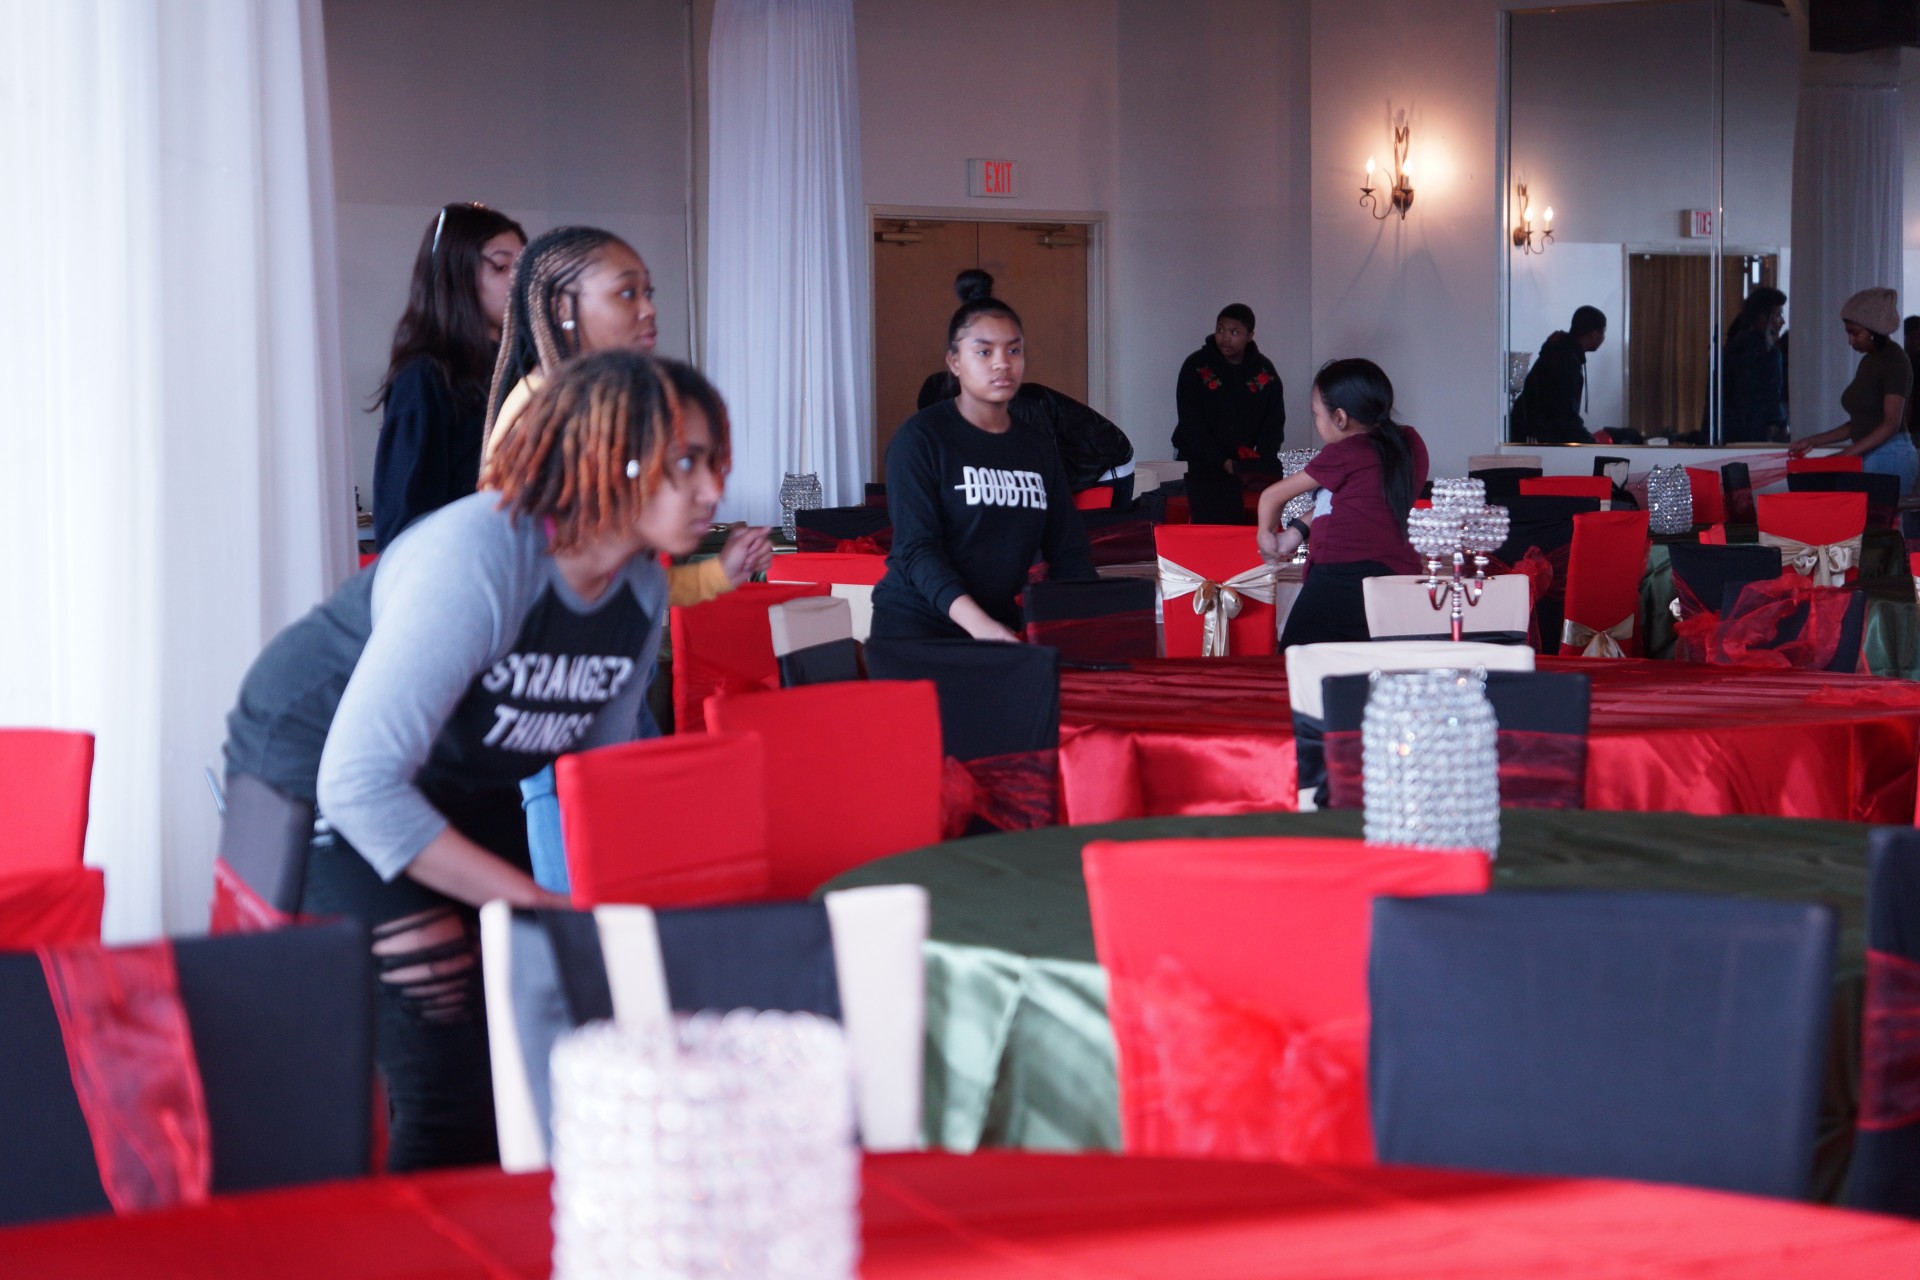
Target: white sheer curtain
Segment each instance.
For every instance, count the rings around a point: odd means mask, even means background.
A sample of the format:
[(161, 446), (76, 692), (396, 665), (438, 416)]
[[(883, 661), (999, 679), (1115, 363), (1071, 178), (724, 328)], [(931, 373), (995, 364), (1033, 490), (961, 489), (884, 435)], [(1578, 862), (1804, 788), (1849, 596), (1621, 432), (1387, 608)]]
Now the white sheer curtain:
[(0, 446), (9, 548), (0, 633), (0, 723), (84, 728), (98, 735), (87, 858), (106, 870), (108, 936), (124, 940), (203, 924), (217, 828), (200, 769), (215, 760), (239, 677), (266, 638), (322, 595), (351, 568), (351, 496), (337, 342), (331, 177), (319, 0), (8, 0), (0, 9), (0, 241), (10, 248), (0, 341), (10, 360)]
[[(1898, 49), (1851, 55), (1802, 53), (1793, 165), (1791, 278), (1787, 286), (1791, 316), (1790, 420), (1795, 437), (1821, 432), (1845, 421), (1838, 399), (1851, 379), (1859, 357), (1846, 344), (1840, 325), (1840, 307), (1858, 290), (1879, 285), (1899, 290), (1903, 277), (1903, 157)], [(1912, 300), (1902, 298), (1902, 307), (1911, 311)]]
[(705, 329), (706, 370), (728, 401), (734, 427), (734, 468), (724, 511), (762, 523), (777, 521), (783, 472), (817, 472), (830, 505), (857, 502), (870, 469), (871, 425), (870, 329), (852, 0), (717, 0), (711, 37), (708, 283)]

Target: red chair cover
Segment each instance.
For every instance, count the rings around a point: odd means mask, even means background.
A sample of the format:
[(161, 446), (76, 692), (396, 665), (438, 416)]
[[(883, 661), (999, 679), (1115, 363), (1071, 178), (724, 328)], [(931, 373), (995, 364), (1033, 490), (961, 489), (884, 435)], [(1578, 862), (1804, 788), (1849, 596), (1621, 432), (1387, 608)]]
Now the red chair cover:
[(0, 950), (25, 950), (43, 946), (99, 941), (104, 897), (104, 875), (97, 869), (76, 866), (41, 872), (0, 876)]
[(670, 609), (675, 732), (683, 734), (705, 731), (704, 702), (711, 693), (723, 690), (731, 692), (779, 688), (778, 668), (773, 649), (767, 608), (795, 598), (831, 594), (825, 581), (794, 583), (747, 584), (703, 604)]
[(1695, 524), (1723, 524), (1727, 519), (1726, 502), (1721, 474), (1717, 468), (1687, 467), (1686, 471), (1691, 490), (1692, 516)]
[[(1639, 653), (1643, 644), (1638, 616), (1640, 583), (1645, 573), (1649, 543), (1647, 514), (1638, 510), (1582, 513), (1573, 517), (1574, 529), (1568, 559), (1565, 621), (1599, 631), (1608, 631), (1627, 619), (1633, 620), (1633, 631), (1618, 643), (1628, 656)], [(1568, 643), (1562, 636), (1561, 655), (1578, 655), (1585, 646)]]
[(1481, 853), (1452, 855), (1333, 839), (1193, 839), (1089, 843), (1083, 858), (1098, 958), (1110, 977), (1109, 1011), (1118, 1051), (1124, 1148), (1128, 1153), (1366, 1164), (1374, 1159), (1366, 1090), (1367, 966), (1372, 898), (1376, 896), (1483, 892), (1488, 884), (1488, 861)]
[(108, 950), (94, 942), (38, 949), (66, 1052), (72, 1081), (88, 1129), (103, 1189), (118, 1214), (205, 1201), (212, 1179), (211, 1139), (205, 1099), (170, 942)]
[(1867, 498), (1864, 493), (1815, 493), (1762, 494), (1756, 498), (1757, 524), (1761, 532), (1817, 546), (1824, 546), (1862, 536), (1866, 528)]
[(1813, 456), (1809, 455), (1795, 458), (1789, 458), (1786, 469), (1788, 475), (1827, 472), (1850, 473), (1861, 473), (1864, 469), (1864, 459), (1856, 455), (1839, 455)]
[(769, 886), (766, 750), (756, 734), (717, 733), (647, 740), (562, 756), (556, 762), (556, 781), (573, 903), (583, 909), (602, 903), (633, 903), (663, 908), (747, 901), (765, 897)]
[[(1157, 555), (1217, 583), (1263, 565), (1252, 527), (1224, 525), (1160, 526), (1154, 530)], [(1227, 625), (1232, 657), (1267, 655), (1277, 652), (1278, 628), (1275, 607), (1242, 595), (1240, 611)], [(1203, 652), (1204, 619), (1193, 607), (1198, 593), (1164, 601), (1163, 612), (1165, 651), (1167, 657), (1197, 657)]]
[(1612, 498), (1613, 488), (1611, 480), (1605, 476), (1543, 476), (1520, 478), (1519, 489), (1522, 496), (1595, 498), (1605, 502)]
[(1111, 487), (1102, 485), (1074, 492), (1072, 496), (1074, 506), (1080, 510), (1104, 510), (1113, 508), (1114, 491)]
[(771, 891), (774, 897), (804, 897), (838, 874), (879, 858), (940, 842), (942, 801), (941, 728), (935, 687), (928, 681), (857, 681), (814, 685), (767, 693), (713, 696), (707, 704), (708, 723), (719, 733), (753, 732), (761, 736), (769, 763), (766, 801), (770, 835)]
[(0, 874), (63, 870), (81, 866), (89, 811), (89, 791), (95, 741), (91, 733), (55, 730), (0, 728), (0, 853)]
[[(876, 586), (886, 573), (885, 553), (860, 552), (799, 552), (776, 556), (767, 574), (769, 583), (840, 583)], [(767, 604), (781, 603), (770, 599)]]

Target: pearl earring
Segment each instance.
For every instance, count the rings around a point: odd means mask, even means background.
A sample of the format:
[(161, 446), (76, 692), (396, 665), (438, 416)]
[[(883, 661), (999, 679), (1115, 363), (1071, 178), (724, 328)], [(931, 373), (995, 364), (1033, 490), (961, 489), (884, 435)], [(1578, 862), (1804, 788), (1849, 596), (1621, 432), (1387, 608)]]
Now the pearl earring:
[(560, 327), (562, 330), (571, 331), (575, 328), (575, 321), (571, 319), (565, 319), (560, 322)]

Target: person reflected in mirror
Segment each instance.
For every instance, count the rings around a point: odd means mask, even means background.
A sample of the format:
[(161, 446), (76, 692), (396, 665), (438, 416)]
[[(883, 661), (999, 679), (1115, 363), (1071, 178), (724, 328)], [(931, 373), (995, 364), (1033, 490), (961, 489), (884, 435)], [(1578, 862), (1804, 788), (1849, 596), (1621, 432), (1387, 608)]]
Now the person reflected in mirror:
[(1912, 390), (1913, 370), (1906, 351), (1890, 336), (1901, 326), (1895, 290), (1877, 286), (1856, 293), (1842, 306), (1841, 317), (1849, 345), (1862, 356), (1853, 379), (1841, 396), (1841, 406), (1849, 417), (1843, 425), (1794, 441), (1790, 451), (1796, 458), (1817, 447), (1839, 444), (1841, 456), (1861, 456), (1865, 472), (1898, 476), (1903, 497), (1912, 490), (1920, 467), (1920, 453), (1906, 431), (1906, 406)]
[[(1407, 539), (1407, 516), (1427, 478), (1429, 455), (1417, 430), (1393, 420), (1393, 386), (1383, 371), (1368, 359), (1331, 360), (1314, 377), (1310, 401), (1316, 433), (1324, 445), (1303, 471), (1265, 488), (1258, 502), (1256, 540), (1264, 558), (1274, 565), (1289, 559), (1306, 539), (1310, 549), (1303, 589), (1288, 617), (1279, 645), (1369, 640), (1362, 583), (1368, 577), (1420, 573), (1422, 563)], [(1317, 487), (1329, 499), (1327, 512), (1281, 524), (1287, 502)]]
[(1545, 444), (1595, 443), (1584, 422), (1587, 395), (1586, 357), (1600, 348), (1606, 337), (1607, 317), (1596, 307), (1584, 305), (1575, 309), (1568, 329), (1555, 331), (1546, 338), (1511, 411), (1513, 440)]
[[(1036, 382), (1022, 381), (1009, 411), (1036, 423), (1053, 433), (1073, 493), (1102, 486), (1114, 490), (1113, 507), (1126, 507), (1133, 501), (1134, 450), (1125, 432), (1099, 412), (1061, 392)], [(916, 404), (919, 411), (960, 394), (959, 380), (944, 366), (924, 379)], [(961, 304), (993, 297), (994, 277), (984, 270), (969, 268), (958, 273), (953, 286)]]
[[(1908, 356), (1911, 367), (1920, 368), (1920, 315), (1908, 315), (1903, 322), (1903, 348)], [(1920, 443), (1920, 412), (1916, 412), (1916, 402), (1920, 402), (1920, 398), (1909, 395), (1906, 416), (1908, 434)]]
[(1186, 487), (1193, 523), (1242, 524), (1250, 521), (1243, 498), (1243, 476), (1278, 475), (1286, 417), (1283, 388), (1276, 368), (1254, 342), (1255, 315), (1245, 304), (1232, 303), (1219, 312), (1214, 333), (1183, 362), (1176, 383), (1177, 424), (1171, 437), (1178, 458), (1187, 462)]
[(1784, 355), (1779, 346), (1787, 294), (1774, 287), (1759, 284), (1751, 290), (1728, 330), (1724, 350), (1722, 386), (1723, 440), (1728, 443), (1781, 442), (1789, 437), (1784, 395), (1785, 375)]

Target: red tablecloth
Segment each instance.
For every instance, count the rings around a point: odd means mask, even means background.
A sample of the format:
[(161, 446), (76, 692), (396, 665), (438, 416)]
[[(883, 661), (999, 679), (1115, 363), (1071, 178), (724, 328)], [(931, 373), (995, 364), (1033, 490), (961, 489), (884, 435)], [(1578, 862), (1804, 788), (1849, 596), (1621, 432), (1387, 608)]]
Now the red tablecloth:
[[(1808, 1280), (1920, 1274), (1920, 1224), (1801, 1204), (1620, 1182), (1526, 1179), (1389, 1168), (1345, 1169), (1108, 1157), (999, 1154), (970, 1156), (910, 1155), (867, 1159), (862, 1276), (874, 1280), (992, 1277), (996, 1280), (1255, 1280), (1260, 1277), (1664, 1277)], [(537, 1280), (548, 1275), (551, 1245), (547, 1178), (488, 1170), (346, 1183), (223, 1199), (197, 1208), (128, 1217), (85, 1219), (0, 1232), (0, 1274), (46, 1280), (259, 1280)]]
[[(1541, 659), (1539, 670), (1585, 672), (1593, 681), (1587, 805), (1596, 809), (1760, 815), (1913, 824), (1920, 759), (1920, 684), (1875, 677), (1657, 662)], [(1295, 762), (1283, 658), (1162, 660), (1136, 663), (1128, 671), (1064, 671), (1060, 763), (1067, 821), (1079, 824), (1147, 817), (1295, 809)]]

